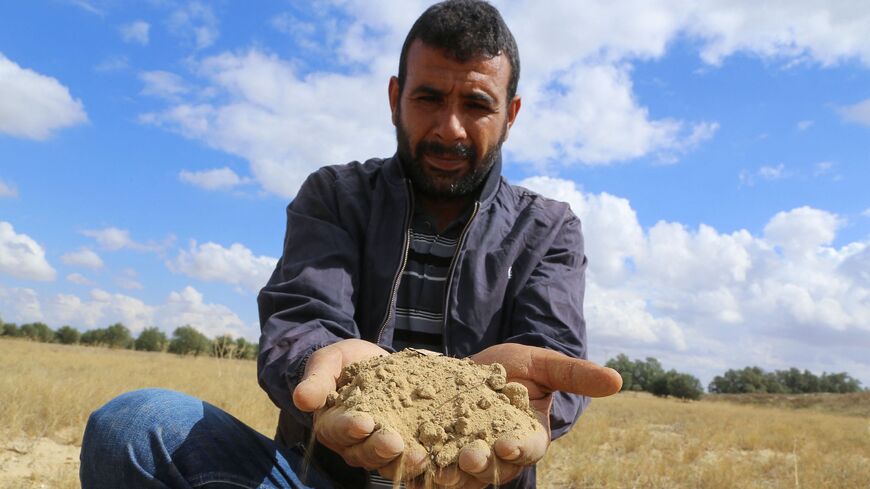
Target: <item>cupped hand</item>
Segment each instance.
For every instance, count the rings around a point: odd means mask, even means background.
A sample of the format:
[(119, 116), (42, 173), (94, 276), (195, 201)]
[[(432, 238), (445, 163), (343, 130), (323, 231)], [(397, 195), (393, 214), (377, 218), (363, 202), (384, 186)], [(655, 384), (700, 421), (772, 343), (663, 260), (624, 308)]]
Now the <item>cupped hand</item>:
[(325, 408), (329, 394), (335, 392), (340, 374), (347, 365), (374, 357), (388, 355), (387, 351), (372, 343), (357, 339), (347, 339), (324, 347), (311, 354), (302, 379), (293, 392), (293, 402), (301, 411), (315, 413), (313, 430), (320, 443), (342, 456), (349, 465), (370, 470), (379, 470), (387, 477), (391, 478), (400, 471), (407, 476), (413, 476), (424, 471), (428, 464), (427, 454), (422, 447), (406, 447), (400, 434), (378, 428), (373, 418), (368, 414), (348, 411), (342, 407)]
[(574, 358), (548, 349), (517, 344), (507, 343), (492, 346), (472, 356), (471, 360), (481, 364), (499, 363), (505, 367), (507, 382), (517, 382), (525, 385), (529, 392), (530, 402), (541, 424), (538, 430), (523, 439), (501, 437), (491, 446), (479, 439), (460, 450), (458, 466), (444, 471), (441, 481), (436, 473), (435, 483), (443, 487), (484, 487), (490, 484), (501, 484), (516, 478), (525, 466), (534, 464), (544, 456), (550, 441), (549, 416), (553, 392), (560, 391), (594, 397), (604, 397), (617, 393), (622, 385), (622, 378), (615, 370), (597, 365), (593, 362)]

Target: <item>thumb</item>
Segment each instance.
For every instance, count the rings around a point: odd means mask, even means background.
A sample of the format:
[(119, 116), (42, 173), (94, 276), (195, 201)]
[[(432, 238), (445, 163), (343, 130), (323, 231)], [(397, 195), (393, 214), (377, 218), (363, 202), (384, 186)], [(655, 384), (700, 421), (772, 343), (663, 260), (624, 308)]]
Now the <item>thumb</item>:
[(297, 408), (304, 412), (312, 412), (324, 406), (328, 395), (336, 389), (336, 382), (341, 372), (342, 366), (342, 353), (339, 349), (329, 345), (314, 352), (309, 359), (302, 379), (293, 392), (293, 401)]

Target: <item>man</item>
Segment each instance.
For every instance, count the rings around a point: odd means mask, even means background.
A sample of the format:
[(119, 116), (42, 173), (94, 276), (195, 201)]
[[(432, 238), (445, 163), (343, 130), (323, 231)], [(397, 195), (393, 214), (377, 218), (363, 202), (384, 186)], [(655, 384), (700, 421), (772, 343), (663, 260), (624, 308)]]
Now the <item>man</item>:
[[(501, 149), (522, 105), (516, 90), (521, 68), (515, 40), (496, 9), (483, 1), (448, 1), (430, 7), (412, 27), (402, 49), (398, 75), (389, 81), (389, 99), (399, 147), (394, 158), (324, 168), (310, 176), (289, 208), (284, 254), (259, 300), (263, 335), (259, 363), (261, 384), (282, 411), (278, 437), (286, 444), (306, 442), (312, 422), (310, 413), (323, 406), (343, 365), (411, 345), (485, 363), (499, 362), (514, 366), (513, 377), (529, 386), (534, 405), (549, 423), (553, 438), (566, 433), (586, 402), (580, 396), (551, 392), (566, 389), (587, 394), (609, 393), (618, 376), (586, 366), (588, 376), (600, 375), (582, 388), (529, 371), (528, 363), (514, 363), (515, 358), (553, 358), (553, 351), (585, 359), (585, 331), (582, 313), (585, 261), (579, 221), (565, 204), (553, 202), (501, 180)], [(342, 462), (391, 476), (402, 457), (407, 476), (426, 469), (429, 463), (421, 447), (405, 447), (397, 435), (372, 438), (373, 420), (327, 411), (314, 429), (318, 440), (329, 449), (317, 448), (315, 457), (352, 487), (362, 487), (366, 472), (339, 471)], [(467, 487), (492, 483), (496, 467), (502, 481), (518, 477), (516, 487), (533, 487), (534, 470), (519, 470), (542, 456), (551, 435), (493, 447), (496, 454), (461, 452), (459, 466), (435, 474), (435, 481), (446, 486), (462, 481)]]
[[(501, 149), (522, 105), (516, 91), (520, 67), (515, 41), (496, 9), (480, 0), (451, 0), (430, 7), (414, 24), (402, 48), (398, 75), (389, 81), (389, 101), (397, 136), (397, 153), (391, 158), (323, 168), (310, 176), (288, 208), (284, 253), (258, 300), (262, 331), (258, 368), (260, 384), (282, 412), (275, 442), (265, 438), (218, 409), (182, 394), (153, 390), (124, 394), (91, 415), (82, 448), (82, 487), (188, 487), (192, 486), (358, 488), (375, 487), (397, 476), (414, 485), (427, 476), (438, 487), (482, 488), (498, 481), (504, 487), (534, 487), (534, 463), (542, 457), (550, 440), (567, 433), (590, 397), (618, 392), (622, 380), (616, 372), (587, 362), (582, 304), (586, 263), (579, 221), (567, 206), (510, 185), (501, 178)], [(500, 439), (486, 450), (471, 445), (460, 450), (458, 464), (436, 471), (421, 446), (406, 446), (400, 437), (376, 431), (371, 417), (351, 416), (340, 409), (321, 410), (344, 365), (408, 346), (421, 347), (484, 363), (502, 362), (510, 380), (525, 383), (544, 429), (522, 440)], [(311, 467), (304, 470), (302, 455), (313, 433), (317, 441), (310, 450)]]

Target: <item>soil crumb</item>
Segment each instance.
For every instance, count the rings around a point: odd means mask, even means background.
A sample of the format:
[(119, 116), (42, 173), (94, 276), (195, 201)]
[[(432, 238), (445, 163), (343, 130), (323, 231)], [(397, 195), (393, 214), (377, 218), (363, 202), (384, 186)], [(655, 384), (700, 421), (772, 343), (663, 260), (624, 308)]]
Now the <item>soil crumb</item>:
[(481, 440), (490, 446), (500, 437), (524, 438), (542, 428), (529, 404), (528, 390), (522, 384), (506, 381), (506, 371), (500, 364), (480, 365), (468, 359), (458, 359), (426, 353), (413, 349), (407, 349), (400, 352), (348, 365), (339, 378), (337, 391), (329, 397), (327, 407), (342, 406), (349, 410), (367, 413), (373, 417), (379, 428), (400, 433), (407, 447), (420, 444), (427, 450), (435, 466), (442, 468), (456, 462), (461, 448), (477, 440)]

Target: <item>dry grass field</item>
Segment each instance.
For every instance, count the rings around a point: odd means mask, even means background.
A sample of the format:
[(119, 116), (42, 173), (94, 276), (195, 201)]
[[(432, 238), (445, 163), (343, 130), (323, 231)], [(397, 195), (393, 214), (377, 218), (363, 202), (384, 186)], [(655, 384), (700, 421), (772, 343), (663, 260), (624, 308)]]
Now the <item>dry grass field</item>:
[[(635, 394), (623, 394), (595, 402), (572, 433), (554, 443), (539, 470), (541, 488), (870, 488), (870, 419), (867, 414), (868, 396), (830, 398), (810, 409), (800, 409), (804, 403), (779, 403), (737, 404), (729, 402), (682, 402)], [(176, 357), (172, 355), (41, 344), (12, 340), (0, 341), (0, 488), (77, 488), (78, 447), (88, 414), (119, 393), (142, 387), (159, 386), (183, 391), (215, 403), (265, 434), (273, 433), (277, 412), (255, 382), (255, 362)]]

